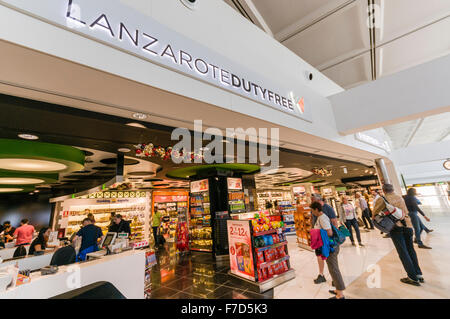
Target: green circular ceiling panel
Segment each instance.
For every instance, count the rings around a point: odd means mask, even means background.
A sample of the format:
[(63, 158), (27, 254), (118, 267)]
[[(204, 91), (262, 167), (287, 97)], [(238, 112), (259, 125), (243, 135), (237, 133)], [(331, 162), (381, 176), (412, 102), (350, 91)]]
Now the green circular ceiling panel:
[(49, 184), (56, 183), (58, 180), (58, 173), (38, 173), (22, 172), (12, 171), (0, 170), (0, 185), (35, 185), (44, 183)]
[(31, 192), (35, 190), (35, 187), (31, 185), (0, 185), (0, 194), (11, 193)]
[(252, 174), (256, 173), (260, 171), (260, 166), (252, 164), (243, 164), (235, 163), (231, 164), (226, 163), (222, 164), (214, 164), (206, 165), (192, 166), (176, 169), (166, 174), (167, 178), (182, 179), (187, 179), (200, 173), (206, 171), (213, 169), (226, 170), (244, 174)]
[(3, 171), (28, 172), (37, 173), (52, 173), (78, 171), (83, 169), (85, 156), (82, 151), (76, 148), (62, 145), (20, 140), (0, 139), (0, 169)]

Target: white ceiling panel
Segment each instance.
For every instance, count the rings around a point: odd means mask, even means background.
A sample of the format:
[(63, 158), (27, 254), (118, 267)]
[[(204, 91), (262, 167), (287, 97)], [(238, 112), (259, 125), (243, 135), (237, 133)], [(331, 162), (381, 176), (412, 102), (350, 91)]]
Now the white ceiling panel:
[(446, 140), (450, 140), (450, 112), (439, 114), (420, 119), (400, 123), (385, 127), (385, 129), (391, 139), (394, 150), (395, 149), (403, 148), (408, 146), (438, 142)]
[(367, 27), (361, 27), (367, 23), (360, 12), (365, 12), (366, 8), (360, 0), (310, 27), (287, 40), (283, 44), (318, 69), (322, 69), (333, 64), (352, 57), (362, 52), (369, 50), (369, 40)]
[(440, 21), (394, 41), (386, 44), (377, 49), (377, 71), (378, 78), (384, 76), (427, 62), (436, 58), (450, 54), (450, 17)]
[[(369, 31), (369, 9), (367, 0), (223, 0), (235, 7), (255, 7), (269, 29), (267, 32), (299, 56), (343, 87), (347, 89), (420, 64), (450, 53), (450, 0), (375, 0), (376, 6), (370, 16), (375, 19), (375, 36), (373, 40)], [(376, 63), (374, 67), (370, 61), (373, 56)], [(365, 72), (369, 66), (369, 77)], [(366, 53), (371, 57), (368, 63)]]
[(450, 132), (450, 112), (440, 114), (431, 116), (425, 118), (423, 122), (412, 139), (410, 145), (424, 144), (442, 141)]
[(255, 6), (264, 18), (266, 22), (270, 27), (273, 33), (281, 36), (286, 35), (300, 29), (332, 11), (346, 2), (348, 0), (266, 0), (252, 0)]
[(322, 73), (335, 82), (340, 84), (344, 89), (349, 89), (358, 85), (366, 82), (371, 79), (370, 54), (366, 53), (355, 58), (349, 60), (343, 63), (340, 63), (334, 66), (322, 71)]
[(421, 119), (416, 120), (403, 122), (401, 123), (385, 127), (385, 130), (391, 139), (393, 149), (397, 149), (405, 147), (415, 130)]
[(375, 17), (380, 19), (382, 24), (378, 30), (377, 39), (377, 45), (387, 42), (411, 32), (450, 15), (450, 0), (377, 0), (379, 7), (380, 13), (375, 15)]

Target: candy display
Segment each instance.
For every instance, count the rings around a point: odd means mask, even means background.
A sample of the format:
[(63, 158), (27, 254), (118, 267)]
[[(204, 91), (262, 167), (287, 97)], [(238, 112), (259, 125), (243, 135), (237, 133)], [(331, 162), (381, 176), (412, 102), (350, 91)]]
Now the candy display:
[(189, 236), (190, 248), (191, 250), (206, 251), (212, 251), (213, 244), (212, 235), (209, 195), (209, 191), (206, 187), (206, 191), (191, 194), (190, 201), (190, 211)]
[(311, 250), (310, 246), (311, 242), (310, 235), (310, 231), (312, 227), (312, 220), (311, 211), (308, 205), (297, 205), (297, 210), (294, 215), (297, 237), (297, 242), (301, 247), (306, 249)]
[[(245, 195), (243, 191), (241, 190), (234, 190), (228, 189), (228, 195), (229, 209), (230, 213), (241, 213), (246, 211), (245, 200), (244, 202)], [(242, 182), (240, 182), (240, 185), (242, 185)]]
[(282, 216), (283, 221), (285, 225), (284, 233), (289, 234), (295, 234), (294, 212), (296, 211), (296, 208), (292, 205), (290, 201), (282, 201), (278, 203), (277, 212), (278, 213)]
[(187, 223), (188, 196), (188, 192), (178, 191), (156, 191), (151, 195), (153, 196), (154, 212), (158, 212), (162, 215), (161, 233), (168, 242), (178, 242), (178, 235), (182, 229), (179, 224)]
[(269, 218), (267, 212), (260, 212), (259, 214), (255, 214), (254, 219), (252, 219), (252, 221), (253, 231), (257, 233), (264, 232), (275, 229), (281, 229), (285, 226), (283, 221), (274, 221)]

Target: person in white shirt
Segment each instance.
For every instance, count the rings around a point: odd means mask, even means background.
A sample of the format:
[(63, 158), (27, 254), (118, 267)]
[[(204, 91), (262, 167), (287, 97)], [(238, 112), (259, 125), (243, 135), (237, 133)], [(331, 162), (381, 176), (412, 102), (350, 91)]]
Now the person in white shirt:
[(352, 227), (353, 229), (354, 227), (359, 246), (363, 247), (364, 245), (362, 244), (360, 232), (358, 223), (357, 218), (356, 210), (352, 203), (349, 202), (348, 198), (344, 195), (341, 199), (342, 203), (342, 207), (341, 222), (345, 224), (345, 225), (348, 229), (350, 233), (350, 239), (352, 243), (353, 246), (356, 246), (354, 240)]
[[(333, 253), (332, 251), (326, 260), (326, 261), (330, 275), (333, 281), (333, 285), (335, 286), (336, 290), (329, 290), (329, 292), (335, 296), (329, 299), (345, 299), (343, 292), (345, 289), (345, 284), (341, 273), (339, 267), (338, 260), (338, 256), (340, 247), (335, 245)], [(317, 202), (313, 202), (310, 207), (313, 215), (317, 217), (316, 222), (314, 226), (315, 229), (322, 229), (326, 231), (329, 237), (333, 237), (333, 232), (330, 219), (323, 212), (321, 203)], [(316, 255), (321, 254), (321, 247), (316, 251)]]

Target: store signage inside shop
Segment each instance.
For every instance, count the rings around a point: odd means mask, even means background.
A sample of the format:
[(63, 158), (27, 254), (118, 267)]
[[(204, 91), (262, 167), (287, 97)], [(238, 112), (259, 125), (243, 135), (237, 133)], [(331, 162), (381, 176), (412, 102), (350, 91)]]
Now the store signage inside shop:
[[(312, 121), (312, 114), (311, 109), (305, 106), (305, 97), (297, 94), (293, 88), (286, 89), (275, 84), (273, 80), (265, 78), (231, 61), (227, 58), (162, 25), (152, 18), (138, 12), (116, 0), (68, 0), (64, 1), (58, 0), (35, 1), (21, 0), (0, 0), (0, 3), (4, 3), (41, 17), (58, 25), (133, 54), (137, 56), (207, 82), (224, 89), (308, 121)], [(302, 90), (308, 90), (305, 86)]]

